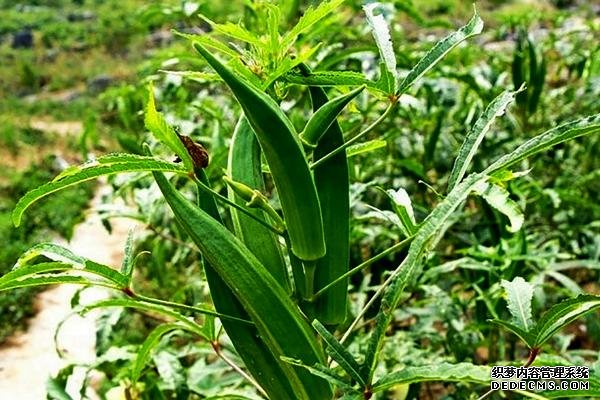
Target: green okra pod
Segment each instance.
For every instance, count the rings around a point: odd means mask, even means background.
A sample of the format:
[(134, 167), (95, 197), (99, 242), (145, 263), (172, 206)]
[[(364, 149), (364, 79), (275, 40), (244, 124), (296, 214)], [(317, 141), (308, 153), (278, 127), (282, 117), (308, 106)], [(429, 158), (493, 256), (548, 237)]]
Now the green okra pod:
[(255, 324), (260, 337), (265, 343), (278, 364), (284, 372), (288, 382), (294, 392), (293, 396), (279, 397), (284, 398), (315, 400), (330, 400), (333, 395), (329, 384), (323, 379), (312, 374), (301, 367), (296, 367), (282, 360), (283, 356), (301, 360), (304, 364), (311, 365), (324, 362), (324, 354), (316, 339), (312, 330), (296, 306), (289, 297), (286, 291), (248, 249), (233, 234), (207, 213), (191, 203), (170, 184), (163, 174), (155, 173), (154, 177), (177, 220), (201, 251), (205, 259), (231, 290)]
[(230, 88), (241, 106), (250, 125), (255, 133), (268, 164), (278, 193), (287, 229), (290, 237), (292, 252), (303, 260), (315, 260), (323, 256), (326, 252), (320, 204), (313, 179), (297, 133), (291, 123), (273, 99), (233, 72), (201, 45), (194, 42), (195, 48)]
[[(231, 178), (224, 177), (229, 187), (229, 198), (239, 204), (255, 201), (257, 208), (250, 211), (258, 218), (265, 219), (265, 212), (270, 215), (273, 222), (277, 225), (282, 225), (280, 218), (272, 208), (263, 211), (266, 207), (270, 207), (266, 198), (260, 194), (260, 190), (264, 190), (264, 182), (261, 167), (261, 150), (255, 135), (245, 117), (242, 116), (238, 122), (233, 135), (229, 153), (228, 166), (228, 172)], [(278, 282), (286, 289), (290, 288), (285, 262), (276, 235), (249, 217), (232, 208), (231, 213), (235, 234), (269, 271)]]
[[(232, 343), (249, 371), (254, 378), (271, 398), (283, 398), (293, 395), (294, 390), (288, 381), (286, 375), (278, 361), (260, 337), (259, 332), (256, 326), (240, 324), (223, 318), (221, 321)], [(210, 262), (204, 262), (204, 270), (215, 309), (220, 313), (244, 319), (250, 319), (246, 311), (231, 289), (219, 275)], [(222, 223), (214, 197), (199, 189), (198, 194), (198, 206), (216, 221)], [(205, 172), (199, 168), (195, 168), (195, 174), (202, 183), (208, 186), (209, 182)]]
[(316, 110), (306, 125), (304, 130), (300, 135), (300, 139), (309, 146), (315, 146), (336, 120), (337, 117), (346, 106), (350, 102), (364, 90), (365, 86), (363, 85), (345, 94), (328, 101), (317, 109)]
[[(322, 206), (324, 229), (327, 246), (327, 254), (317, 261), (314, 273), (314, 288), (315, 292), (324, 287), (347, 272), (349, 268), (349, 221), (350, 217), (349, 194), (349, 175), (347, 158), (344, 150), (317, 166), (314, 170), (314, 177), (320, 202)], [(344, 279), (329, 289), (316, 299), (311, 314), (324, 324), (333, 325), (341, 323), (345, 320), (347, 308), (347, 295), (348, 279)], [(329, 128), (318, 142), (313, 154), (314, 159), (319, 159), (344, 144), (343, 134), (338, 122), (334, 120)], [(309, 89), (314, 109), (318, 111), (328, 100), (326, 93), (321, 87), (311, 86)], [(307, 72), (307, 68), (302, 64), (303, 72)]]

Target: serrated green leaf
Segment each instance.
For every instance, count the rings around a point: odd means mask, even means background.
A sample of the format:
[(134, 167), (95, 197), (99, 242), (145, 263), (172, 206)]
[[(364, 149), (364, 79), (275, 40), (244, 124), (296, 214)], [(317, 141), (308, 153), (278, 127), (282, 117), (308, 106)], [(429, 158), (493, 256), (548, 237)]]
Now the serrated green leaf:
[(549, 130), (529, 140), (510, 153), (500, 158), (484, 170), (484, 173), (490, 175), (494, 174), (508, 168), (521, 161), (533, 155), (565, 141), (584, 135), (600, 132), (600, 114), (594, 115), (567, 122), (555, 128)]
[[(194, 320), (177, 312), (166, 306), (151, 304), (142, 301), (131, 299), (106, 299), (81, 307), (80, 312), (85, 314), (95, 309), (102, 308), (118, 307), (121, 308), (130, 308), (143, 311), (161, 314), (178, 322), (182, 327), (204, 339), (209, 340), (206, 336), (201, 325), (197, 324)], [(213, 310), (206, 310), (207, 313), (214, 314)]]
[(379, 68), (380, 72), (379, 78), (376, 82), (376, 88), (382, 92), (388, 95), (392, 95), (395, 93), (397, 80), (394, 77), (387, 69), (383, 63), (381, 63)]
[(539, 347), (552, 337), (558, 331), (577, 319), (588, 313), (600, 308), (600, 296), (590, 295), (581, 295), (573, 299), (569, 299), (555, 305), (546, 311), (535, 327), (535, 332), (536, 336), (534, 346)]
[[(567, 123), (549, 131), (527, 142), (509, 155), (502, 157), (481, 173), (471, 174), (454, 188), (448, 195), (423, 222), (412, 243), (406, 258), (386, 282), (387, 288), (383, 297), (379, 312), (375, 318), (376, 322), (375, 330), (370, 338), (365, 358), (364, 368), (368, 371), (371, 379), (375, 370), (375, 362), (382, 346), (386, 330), (393, 317), (393, 312), (398, 305), (405, 287), (419, 272), (421, 258), (432, 236), (441, 229), (449, 217), (458, 206), (478, 184), (489, 179), (489, 175), (500, 171), (527, 157), (554, 145), (575, 137), (600, 130), (600, 114)], [(535, 342), (528, 334), (521, 329), (521, 335), (530, 347)], [(502, 321), (494, 321), (505, 326), (511, 325)], [(515, 326), (513, 331), (517, 332), (519, 328)]]
[(524, 220), (524, 216), (518, 204), (514, 200), (510, 199), (508, 191), (502, 187), (488, 182), (482, 182), (473, 189), (476, 193), (485, 199), (488, 204), (509, 218), (510, 224), (507, 228), (508, 231), (514, 233), (521, 229)]
[(518, 91), (515, 92), (505, 91), (492, 101), (481, 115), (467, 134), (462, 144), (452, 170), (448, 183), (448, 191), (452, 190), (457, 183), (461, 181), (465, 174), (473, 157), (477, 151), (482, 141), (496, 118), (503, 115), (508, 105), (513, 102)]
[(426, 282), (428, 281), (433, 282), (458, 269), (462, 269), (478, 271), (490, 271), (490, 265), (485, 262), (482, 262), (469, 257), (465, 257), (450, 261), (449, 261), (437, 266), (430, 268), (423, 273), (422, 277), (422, 281)]
[(403, 93), (417, 80), (421, 77), (434, 66), (450, 51), (460, 43), (466, 39), (482, 32), (483, 26), (483, 22), (475, 10), (475, 12), (471, 20), (464, 26), (440, 41), (430, 50), (426, 54), (411, 70), (405, 78), (400, 82), (398, 93)]
[(12, 213), (12, 219), (15, 226), (19, 226), (24, 212), (33, 203), (50, 194), (74, 185), (106, 175), (111, 175), (119, 173), (150, 171), (175, 172), (181, 174), (186, 174), (187, 170), (181, 165), (151, 157), (124, 155), (109, 155), (81, 165), (75, 169), (71, 169), (68, 173), (62, 174), (56, 179), (26, 193), (17, 203)]
[(69, 270), (73, 269), (72, 265), (66, 263), (60, 262), (46, 262), (37, 264), (34, 265), (24, 266), (14, 269), (0, 277), (0, 288), (6, 284), (11, 281), (20, 279), (25, 277), (34, 275), (39, 273), (58, 272)]
[[(363, 9), (366, 15), (368, 23), (370, 27), (381, 57), (385, 66), (385, 70), (390, 75), (385, 79), (390, 82), (386, 85), (385, 84), (388, 93), (392, 94), (397, 90), (398, 80), (396, 65), (396, 58), (391, 37), (389, 28), (383, 14), (375, 15), (374, 11), (379, 5), (379, 3), (371, 3), (363, 6)], [(384, 74), (382, 72), (382, 79)]]
[[(31, 275), (35, 269), (28, 263), (38, 257), (42, 256), (69, 266), (70, 273), (79, 271), (96, 275), (113, 283), (118, 287), (126, 287), (128, 282), (128, 278), (117, 271), (110, 267), (76, 255), (66, 248), (57, 244), (51, 243), (41, 243), (32, 247), (23, 254), (17, 261), (11, 272), (4, 276), (16, 278), (20, 276)], [(50, 267), (53, 263), (43, 263), (45, 265)], [(58, 270), (63, 270), (60, 266)]]
[[(553, 399), (560, 398), (571, 399), (579, 397), (583, 397), (587, 399), (593, 399), (600, 398), (600, 370), (598, 367), (598, 363), (597, 363), (591, 367), (589, 379), (586, 379), (590, 387), (586, 390), (570, 390), (550, 391), (540, 392), (541, 395), (548, 399)], [(564, 361), (554, 366), (570, 366), (568, 361)], [(540, 365), (546, 366), (552, 363), (544, 363)], [(574, 367), (580, 367), (579, 365)]]
[(286, 53), (296, 40), (298, 36), (304, 33), (320, 21), (327, 17), (345, 1), (343, 0), (327, 0), (321, 2), (315, 7), (309, 7), (298, 21), (298, 23), (285, 34), (281, 40), (280, 47), (282, 53)]
[(534, 286), (520, 277), (515, 277), (512, 281), (502, 280), (501, 284), (505, 291), (507, 296), (508, 309), (512, 316), (515, 325), (527, 332), (531, 331), (534, 325), (532, 318), (531, 300), (533, 296)]
[(101, 264), (95, 262), (91, 260), (86, 260), (85, 265), (84, 271), (91, 272), (100, 276), (116, 284), (120, 288), (124, 288), (128, 286), (129, 280), (128, 278), (117, 271), (108, 266)]
[(65, 247), (54, 243), (40, 243), (31, 247), (27, 250), (18, 258), (13, 267), (14, 271), (28, 264), (33, 260), (41, 256), (43, 256), (52, 260), (69, 264), (75, 268), (84, 269), (86, 258), (77, 255)]
[(308, 370), (312, 374), (316, 376), (320, 377), (328, 381), (339, 388), (343, 389), (347, 391), (352, 391), (353, 389), (342, 377), (337, 375), (332, 369), (318, 363), (311, 366), (305, 364), (300, 360), (295, 359), (287, 357), (281, 357), (282, 360), (290, 364), (302, 367)]
[(396, 190), (391, 189), (383, 192), (390, 198), (394, 210), (400, 221), (400, 225), (403, 231), (403, 234), (407, 237), (411, 236), (417, 231), (417, 226), (412, 205), (412, 203), (408, 194), (404, 188), (400, 188)]
[(264, 3), (263, 4), (266, 10), (266, 24), (268, 35), (268, 49), (271, 54), (278, 54), (279, 48), (280, 39), (279, 28), (281, 16), (281, 10), (276, 4)]
[(385, 140), (376, 139), (368, 141), (349, 146), (346, 150), (346, 154), (347, 158), (353, 157), (361, 154), (370, 152), (387, 146), (387, 141)]
[(296, 84), (310, 86), (359, 86), (364, 84), (372, 88), (376, 88), (376, 83), (368, 79), (361, 73), (350, 71), (316, 71), (306, 75), (294, 72), (289, 72), (282, 77), (285, 82)]
[(366, 386), (366, 382), (360, 371), (360, 366), (354, 358), (332, 334), (317, 320), (313, 320), (312, 325), (323, 339), (327, 345), (326, 351), (340, 366), (344, 371), (362, 387)]
[(462, 363), (456, 364), (442, 363), (423, 366), (416, 366), (406, 367), (400, 371), (390, 373), (377, 381), (372, 388), (373, 392), (378, 392), (392, 387), (399, 384), (408, 384), (418, 382), (433, 381), (452, 382), (470, 382), (484, 384), (490, 382), (490, 374), (491, 368), (487, 366), (474, 365), (470, 363)]
[(197, 42), (209, 48), (217, 50), (226, 55), (237, 58), (240, 54), (235, 51), (217, 39), (213, 38), (209, 35), (188, 34), (180, 32), (174, 30), (173, 33), (190, 41), (191, 42)]
[(261, 86), (261, 88), (265, 89), (272, 85), (273, 83), (283, 75), (287, 73), (295, 68), (300, 64), (312, 58), (317, 52), (320, 48), (320, 44), (311, 47), (305, 48), (300, 49), (300, 53), (295, 56), (287, 55), (283, 60), (279, 62), (275, 70), (270, 73), (269, 74), (264, 81)]
[(238, 24), (234, 24), (230, 22), (224, 23), (225, 24), (216, 23), (207, 17), (199, 13), (199, 17), (208, 23), (212, 28), (215, 32), (226, 36), (230, 38), (242, 41), (250, 44), (254, 46), (259, 47), (263, 44), (259, 37), (245, 28)]
[(101, 286), (111, 288), (116, 288), (108, 282), (99, 281), (79, 276), (73, 276), (63, 275), (59, 276), (53, 275), (43, 275), (41, 276), (31, 277), (7, 282), (0, 287), (0, 291), (11, 290), (11, 289), (59, 284), (69, 284), (90, 285)]
[(180, 71), (163, 70), (159, 71), (167, 74), (179, 76), (183, 78), (203, 83), (208, 82), (212, 82), (221, 81), (221, 78), (216, 73), (212, 73), (200, 71)]
[(134, 263), (135, 259), (133, 252), (134, 248), (133, 243), (133, 229), (130, 229), (128, 233), (124, 249), (124, 256), (121, 267), (121, 274), (128, 278), (127, 281), (127, 285), (128, 285), (132, 275), (134, 267)]
[(186, 329), (186, 327), (177, 323), (169, 323), (160, 325), (149, 334), (137, 351), (137, 356), (132, 367), (131, 378), (132, 384), (134, 384), (138, 381), (142, 371), (150, 358), (152, 350), (158, 345), (162, 336), (172, 331), (177, 330)]
[(121, 288), (122, 281), (119, 277), (115, 278), (113, 271), (106, 271), (105, 266), (92, 266), (77, 268), (71, 264), (60, 262), (47, 262), (38, 264), (21, 266), (0, 277), (0, 291), (23, 287), (40, 286), (58, 283), (69, 283), (102, 286), (117, 289)]
[(172, 127), (168, 125), (163, 115), (156, 110), (154, 95), (151, 83), (148, 87), (148, 98), (145, 109), (144, 123), (147, 129), (162, 143), (170, 148), (182, 161), (185, 167), (189, 171), (193, 171), (194, 167), (194, 163), (190, 155)]
[(535, 343), (535, 335), (530, 332), (524, 330), (518, 326), (509, 322), (497, 319), (493, 319), (488, 321), (497, 325), (501, 326), (521, 338), (524, 342), (529, 348), (533, 348)]

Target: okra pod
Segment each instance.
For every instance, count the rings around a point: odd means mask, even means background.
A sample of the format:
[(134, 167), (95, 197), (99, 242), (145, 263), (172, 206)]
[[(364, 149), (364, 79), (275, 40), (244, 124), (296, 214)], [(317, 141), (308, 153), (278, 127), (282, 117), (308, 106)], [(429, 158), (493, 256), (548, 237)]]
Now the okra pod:
[[(287, 274), (287, 270), (278, 240), (275, 234), (247, 216), (240, 213), (236, 209), (231, 209), (232, 220), (235, 234), (269, 271), (281, 286), (287, 289), (290, 287)], [(261, 167), (261, 152), (259, 144), (246, 118), (242, 116), (239, 120), (234, 132), (231, 143), (228, 162), (228, 172), (233, 181), (246, 185), (255, 190), (264, 191), (264, 182)], [(239, 195), (235, 194), (230, 184), (228, 193), (230, 199), (240, 204), (246, 203)], [(265, 219), (265, 213), (261, 209), (255, 208), (250, 211), (258, 218)]]
[[(327, 245), (327, 254), (316, 262), (314, 287), (316, 292), (347, 272), (349, 267), (349, 221), (350, 217), (349, 194), (349, 175), (347, 158), (344, 150), (314, 168), (314, 178), (322, 208), (325, 237)], [(341, 323), (345, 320), (347, 308), (347, 293), (348, 279), (344, 279), (329, 289), (316, 299), (311, 314), (324, 324), (333, 325)], [(344, 144), (343, 134), (338, 122), (334, 120), (329, 128), (318, 142), (313, 154), (314, 159), (319, 159)], [(326, 93), (320, 86), (310, 86), (309, 90), (314, 110), (318, 110), (328, 101)], [(303, 72), (307, 72), (307, 68), (302, 64)]]
[[(278, 361), (260, 337), (256, 326), (244, 325), (223, 318), (221, 321), (231, 341), (250, 373), (272, 399), (289, 397), (293, 395), (294, 391), (288, 380), (286, 375)], [(231, 290), (209, 262), (204, 262), (204, 270), (215, 309), (222, 314), (233, 316), (246, 320), (250, 319), (247, 312)], [(202, 190), (198, 190), (198, 206), (215, 220), (222, 224), (214, 198)], [(202, 183), (209, 187), (209, 183), (205, 171), (199, 168), (195, 168), (195, 174)]]
[(308, 164), (297, 133), (291, 123), (274, 100), (234, 73), (200, 44), (194, 42), (194, 47), (230, 88), (241, 106), (259, 142), (268, 164), (278, 193), (286, 225), (291, 241), (292, 252), (303, 260), (315, 260), (323, 256), (326, 251), (320, 205), (315, 185), (310, 172)]
[(365, 86), (363, 85), (345, 94), (328, 101), (320, 106), (314, 113), (306, 125), (304, 130), (300, 135), (301, 140), (308, 145), (314, 147), (336, 120), (337, 117), (350, 101), (354, 99), (357, 95), (361, 93)]
[[(284, 372), (291, 387), (294, 392), (293, 396), (285, 396), (280, 398), (328, 400), (332, 398), (331, 386), (325, 380), (312, 374), (301, 367), (296, 367), (281, 360), (283, 356), (301, 360), (306, 366), (324, 362), (324, 354), (316, 339), (312, 330), (284, 289), (248, 249), (234, 235), (208, 214), (191, 203), (170, 184), (163, 174), (155, 173), (154, 177), (177, 220), (201, 251), (205, 259), (234, 294), (255, 324), (260, 337), (265, 343), (276, 361)], [(260, 374), (261, 370), (254, 373)]]

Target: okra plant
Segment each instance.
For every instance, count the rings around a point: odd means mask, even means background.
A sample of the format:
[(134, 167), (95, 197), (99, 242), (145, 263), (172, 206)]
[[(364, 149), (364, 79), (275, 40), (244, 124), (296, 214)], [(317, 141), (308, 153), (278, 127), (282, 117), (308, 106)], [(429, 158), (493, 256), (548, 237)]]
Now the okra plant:
[[(524, 218), (518, 204), (510, 198), (505, 183), (524, 174), (519, 169), (522, 161), (564, 141), (600, 132), (600, 114), (568, 122), (537, 135), (479, 172), (471, 172), (471, 161), (495, 120), (525, 91), (524, 86), (497, 95), (467, 131), (440, 201), (422, 221), (416, 221), (409, 192), (387, 188), (405, 239), (383, 253), (388, 254), (408, 248), (406, 256), (351, 322), (347, 315), (349, 277), (369, 265), (369, 261), (357, 266), (349, 266), (349, 156), (379, 147), (379, 141), (364, 142), (390, 114), (397, 112), (412, 86), (457, 45), (482, 32), (483, 22), (476, 12), (466, 25), (438, 42), (406, 73), (399, 72), (389, 29), (375, 2), (363, 8), (381, 59), (378, 80), (370, 79), (358, 72), (318, 70), (317, 49), (303, 42), (305, 35), (339, 8), (343, 0), (329, 0), (307, 10), (294, 27), (282, 35), (279, 31), (281, 10), (270, 3), (256, 2), (253, 11), (264, 24), (251, 31), (241, 25), (216, 23), (205, 17), (215, 35), (183, 35), (206, 65), (206, 70), (178, 72), (184, 77), (209, 81), (226, 88), (240, 106), (223, 180), (227, 186), (227, 196), (211, 188), (205, 169), (211, 152), (181, 134), (157, 111), (152, 86), (145, 109), (145, 125), (158, 143), (144, 146), (145, 154), (108, 154), (63, 171), (54, 180), (24, 195), (13, 212), (14, 225), (19, 225), (27, 207), (53, 192), (105, 175), (150, 171), (175, 219), (201, 253), (213, 305), (181, 304), (142, 295), (131, 285), (136, 258), (128, 241), (125, 260), (120, 270), (85, 259), (58, 245), (41, 244), (24, 253), (11, 272), (0, 278), (0, 290), (59, 283), (103, 286), (121, 294), (82, 308), (82, 312), (104, 307), (126, 307), (158, 313), (173, 321), (159, 326), (141, 346), (129, 380), (134, 387), (161, 336), (180, 329), (212, 343), (219, 343), (213, 319), (218, 318), (245, 366), (243, 373), (261, 395), (271, 399), (368, 399), (394, 385), (433, 380), (488, 383), (490, 367), (464, 363), (408, 367), (380, 377), (377, 371), (387, 331), (412, 282), (422, 277), (424, 261), (468, 196), (478, 196), (508, 218), (510, 233), (520, 230)], [(518, 335), (531, 350), (527, 365), (532, 363), (550, 336), (575, 318), (600, 307), (599, 296), (585, 295), (562, 303), (549, 310), (535, 325), (532, 321), (530, 288), (516, 280), (505, 284), (514, 321), (492, 320)], [(345, 108), (358, 99), (386, 106), (376, 119), (345, 133), (340, 122)], [(289, 88), (311, 97), (312, 113), (299, 132), (281, 104)], [(378, 305), (365, 353), (356, 357), (345, 344), (374, 305)], [(197, 194), (193, 199), (165, 174), (178, 176), (194, 184)], [(161, 145), (177, 156), (179, 163), (152, 154), (161, 151)], [(220, 35), (242, 44), (230, 45), (215, 38)], [(189, 312), (203, 317), (187, 318)]]

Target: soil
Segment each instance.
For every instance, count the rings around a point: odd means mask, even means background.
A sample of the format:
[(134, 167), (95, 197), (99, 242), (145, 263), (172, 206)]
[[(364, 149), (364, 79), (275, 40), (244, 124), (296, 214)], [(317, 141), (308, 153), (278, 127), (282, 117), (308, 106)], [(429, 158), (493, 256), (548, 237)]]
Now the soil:
[(76, 141), (83, 130), (83, 125), (81, 121), (56, 121), (50, 118), (36, 118), (23, 122), (26, 126), (52, 139), (49, 143), (44, 143), (44, 139), (39, 141), (43, 144), (37, 144), (34, 146), (21, 143), (18, 151), (12, 151), (8, 148), (0, 148), (0, 158), (2, 167), (7, 167), (17, 170), (23, 170), (33, 163), (39, 163), (45, 157), (50, 154), (60, 155), (70, 161), (74, 161), (81, 162), (77, 159), (78, 155), (72, 154), (74, 150), (69, 150), (66, 143)]
[[(66, 359), (61, 359), (55, 350), (54, 335), (57, 327), (71, 312), (70, 302), (72, 297), (80, 287), (72, 285), (60, 285), (39, 294), (36, 300), (36, 306), (39, 311), (29, 322), (27, 332), (16, 334), (0, 351), (0, 399), (41, 400), (46, 399), (46, 382), (49, 376), (55, 375), (60, 369), (73, 361), (84, 364), (93, 361), (95, 356), (95, 316), (92, 312), (84, 317), (72, 316), (65, 322), (58, 335), (58, 344), (66, 355)], [(129, 229), (133, 227), (136, 222), (126, 219), (111, 219), (113, 230), (112, 234), (107, 233), (96, 213), (89, 213), (88, 218), (76, 227), (71, 243), (62, 243), (78, 254), (98, 262), (115, 267), (119, 267), (123, 257), (123, 249)], [(105, 289), (91, 288), (82, 293), (82, 302), (87, 303), (107, 297), (108, 293)], [(83, 379), (83, 368), (69, 382), (68, 391), (73, 399), (80, 399), (77, 381)], [(92, 201), (92, 207), (100, 204), (101, 193), (106, 187), (101, 187)]]

